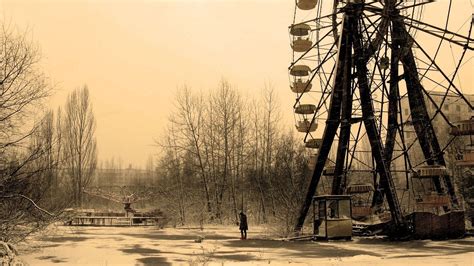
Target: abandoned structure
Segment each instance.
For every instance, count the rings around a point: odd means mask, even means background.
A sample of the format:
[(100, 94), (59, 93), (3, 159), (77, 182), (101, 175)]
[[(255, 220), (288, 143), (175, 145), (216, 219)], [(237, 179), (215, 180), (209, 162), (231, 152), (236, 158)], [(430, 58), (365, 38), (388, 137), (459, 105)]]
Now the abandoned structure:
[[(454, 163), (446, 159), (446, 152), (453, 140), (473, 133), (474, 119), (462, 120), (446, 114), (451, 102), (465, 106), (467, 113), (473, 113), (473, 100), (464, 95), (455, 79), (467, 54), (474, 50), (474, 41), (471, 37), (472, 21), (468, 20), (464, 35), (447, 29), (454, 1), (445, 1), (445, 14), (438, 14), (440, 25), (433, 25), (422, 20), (422, 15), (433, 1), (410, 1), (388, 0), (383, 1), (343, 0), (326, 1), (310, 0), (296, 0), (293, 23), (288, 29), (294, 57), (289, 67), (290, 87), (296, 96), (294, 111), (297, 131), (303, 132), (306, 147), (310, 150), (310, 167), (314, 170), (295, 228), (296, 232), (301, 230), (312, 203), (314, 208), (314, 230), (316, 236), (326, 238), (347, 237), (347, 221), (331, 220), (328, 203), (340, 198), (343, 205), (344, 194), (351, 197), (350, 219), (355, 226), (359, 222), (383, 225), (383, 231), (395, 238), (433, 238), (462, 236), (465, 231), (465, 212), (453, 180), (457, 178), (455, 171), (450, 170), (450, 163), (473, 168), (472, 143), (464, 148)], [(435, 119), (451, 128), (449, 139), (441, 141), (433, 123)], [(456, 66), (447, 67), (442, 58), (448, 54)], [(318, 127), (323, 122), (325, 127)]]
[[(161, 227), (167, 222), (162, 212), (158, 210), (143, 212), (138, 211), (133, 208), (131, 204), (150, 199), (149, 195), (139, 195), (136, 188), (132, 186), (106, 186), (104, 187), (94, 187), (84, 188), (83, 191), (87, 195), (103, 199), (123, 205), (123, 212), (98, 210), (92, 209), (85, 209), (75, 210), (71, 217), (69, 219), (66, 224), (71, 225), (84, 226), (86, 225), (93, 226), (156, 226), (157, 225)], [(134, 190), (136, 192), (130, 192)]]

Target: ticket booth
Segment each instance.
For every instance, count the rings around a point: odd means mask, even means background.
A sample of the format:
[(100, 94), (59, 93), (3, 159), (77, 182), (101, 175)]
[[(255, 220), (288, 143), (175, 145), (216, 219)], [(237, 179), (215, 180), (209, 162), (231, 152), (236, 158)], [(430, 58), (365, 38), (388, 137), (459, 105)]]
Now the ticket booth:
[(325, 196), (317, 196), (313, 198), (313, 210), (314, 232), (316, 239), (328, 240), (333, 239), (345, 239), (350, 240), (352, 236), (351, 200), (351, 195), (327, 195)]

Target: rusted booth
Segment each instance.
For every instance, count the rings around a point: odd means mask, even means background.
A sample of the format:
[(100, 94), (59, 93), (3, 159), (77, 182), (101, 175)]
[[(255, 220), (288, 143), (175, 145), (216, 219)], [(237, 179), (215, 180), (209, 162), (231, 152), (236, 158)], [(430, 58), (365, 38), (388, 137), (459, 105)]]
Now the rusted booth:
[(326, 195), (324, 196), (317, 196), (313, 198), (313, 210), (314, 232), (316, 239), (326, 240), (335, 239), (346, 239), (350, 240), (352, 236), (351, 202), (351, 195)]

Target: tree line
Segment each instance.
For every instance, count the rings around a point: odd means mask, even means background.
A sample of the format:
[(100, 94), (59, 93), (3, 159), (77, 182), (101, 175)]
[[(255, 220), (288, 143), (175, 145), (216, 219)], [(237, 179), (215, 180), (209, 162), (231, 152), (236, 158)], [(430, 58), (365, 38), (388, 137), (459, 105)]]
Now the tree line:
[(271, 84), (266, 84), (260, 93), (255, 93), (250, 97), (245, 97), (226, 80), (221, 80), (216, 88), (207, 93), (195, 91), (185, 85), (178, 89), (174, 101), (174, 107), (169, 117), (166, 132), (157, 142), (162, 152), (157, 167), (162, 196), (160, 200), (175, 219), (175, 224), (182, 224), (199, 222), (234, 223), (238, 221), (238, 212), (245, 211), (253, 222), (260, 223), (273, 222), (284, 226), (284, 230), (290, 230), (310, 178), (308, 164), (309, 157), (301, 141), (301, 136), (295, 136), (293, 128), (284, 128), (281, 118), (276, 92)]
[(65, 207), (82, 205), (82, 187), (88, 184), (95, 169), (97, 158), (95, 131), (96, 124), (87, 87), (77, 89), (68, 96), (64, 109), (60, 108), (55, 112), (51, 110), (45, 110), (45, 104), (52, 91), (47, 78), (41, 70), (39, 63), (41, 58), (39, 48), (15, 27), (0, 25), (0, 241), (19, 241), (31, 233), (54, 221)]
[[(205, 93), (195, 91), (185, 86), (179, 89), (174, 100), (174, 107), (169, 117), (165, 134), (157, 141), (160, 147), (161, 155), (157, 162), (147, 162), (154, 170), (157, 203), (177, 225), (193, 223), (236, 223), (240, 211), (247, 212), (250, 221), (261, 223), (275, 222), (282, 225), (287, 229), (291, 227), (309, 179), (308, 156), (299, 137), (295, 136), (292, 129), (286, 129), (282, 126), (277, 96), (272, 86), (268, 84), (258, 93), (254, 93), (251, 97), (245, 96), (226, 80), (222, 80), (215, 89)], [(16, 241), (60, 218), (61, 212), (68, 207), (82, 207), (85, 201), (82, 191), (91, 181), (97, 166), (97, 142), (95, 136), (96, 123), (88, 88), (84, 86), (71, 92), (63, 106), (53, 111), (46, 108), (47, 101), (53, 90), (40, 65), (41, 54), (38, 47), (16, 28), (1, 25), (0, 38), (0, 241)]]

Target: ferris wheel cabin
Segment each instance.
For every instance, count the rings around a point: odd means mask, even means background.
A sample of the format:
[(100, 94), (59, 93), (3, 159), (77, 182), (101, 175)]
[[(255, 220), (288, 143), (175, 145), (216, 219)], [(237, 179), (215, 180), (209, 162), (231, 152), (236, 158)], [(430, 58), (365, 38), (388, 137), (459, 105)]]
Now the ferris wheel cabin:
[(319, 149), (321, 145), (322, 141), (323, 140), (319, 138), (317, 139), (310, 139), (305, 142), (305, 147), (308, 148), (315, 149)]
[(311, 90), (312, 86), (309, 76), (310, 76), (311, 70), (308, 66), (304, 65), (294, 65), (290, 70), (291, 80), (292, 78), (292, 84), (290, 88), (291, 88), (292, 92), (301, 94), (302, 93), (308, 92)]
[(317, 127), (317, 123), (316, 123), (312, 121), (307, 120), (309, 119), (305, 119), (297, 122), (296, 128), (298, 131), (299, 132), (305, 133), (308, 132), (312, 132), (316, 131)]
[(297, 25), (293, 25), (290, 29), (290, 34), (292, 37), (292, 41), (291, 45), (292, 49), (296, 52), (305, 52), (311, 49), (313, 45), (311, 28), (309, 25), (305, 24), (295, 24)]
[(460, 121), (454, 124), (454, 127), (451, 128), (451, 135), (460, 137), (464, 136), (470, 138), (469, 144), (468, 144), (460, 150), (456, 157), (457, 161), (457, 165), (463, 167), (474, 167), (474, 142), (473, 138), (474, 134), (474, 117), (469, 120)]
[(297, 114), (301, 114), (305, 115), (314, 114), (316, 111), (316, 106), (313, 104), (300, 104), (299, 106), (295, 107), (295, 113)]
[(372, 200), (374, 189), (373, 185), (370, 183), (365, 183), (361, 184), (353, 184), (349, 186), (346, 190), (346, 195), (351, 195), (352, 199), (352, 218), (357, 219), (366, 217), (372, 214), (371, 200)]
[(309, 10), (314, 9), (316, 5), (318, 2), (318, 0), (298, 0), (297, 3), (297, 7), (302, 10)]

